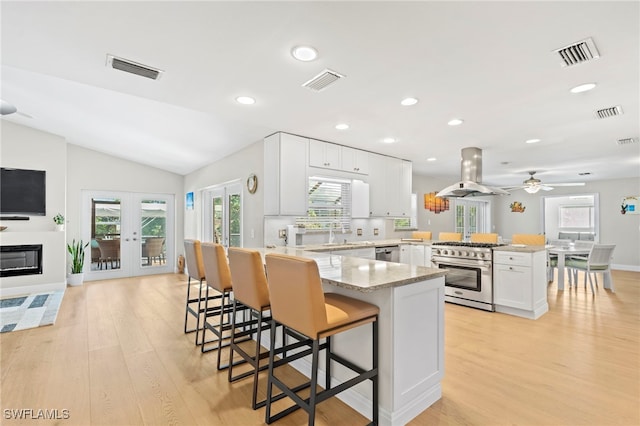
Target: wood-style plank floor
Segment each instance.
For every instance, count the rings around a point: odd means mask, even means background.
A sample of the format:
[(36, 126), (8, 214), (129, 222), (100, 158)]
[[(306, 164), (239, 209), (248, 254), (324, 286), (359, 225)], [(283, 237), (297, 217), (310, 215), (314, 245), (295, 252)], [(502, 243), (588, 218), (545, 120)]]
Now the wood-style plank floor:
[[(263, 425), (264, 409), (254, 411), (250, 409), (251, 380), (227, 383), (227, 373), (215, 370), (215, 352), (202, 355), (193, 344), (193, 334), (182, 334), (186, 277), (174, 274), (89, 282), (82, 287), (68, 287), (55, 325), (0, 335), (1, 424), (120, 425)], [(640, 273), (613, 271), (616, 293), (605, 291), (600, 286), (595, 297), (581, 286), (560, 293), (552, 283), (548, 291), (550, 311), (536, 321), (447, 304), (445, 311), (445, 374), (442, 399), (413, 420), (410, 425), (640, 425)], [(315, 423), (319, 425), (344, 425), (365, 424), (365, 419), (335, 398), (320, 404)], [(59, 417), (68, 412), (68, 419), (19, 421), (12, 418), (10, 410), (58, 410)], [(306, 415), (300, 411), (276, 423), (282, 425), (306, 425)]]

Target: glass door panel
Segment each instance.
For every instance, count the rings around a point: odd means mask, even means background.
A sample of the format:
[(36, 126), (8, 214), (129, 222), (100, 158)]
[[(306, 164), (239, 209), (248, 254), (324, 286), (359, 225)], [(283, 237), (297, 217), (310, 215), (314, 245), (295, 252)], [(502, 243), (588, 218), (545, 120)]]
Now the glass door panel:
[(203, 239), (206, 241), (212, 241), (221, 244), (226, 247), (232, 246), (237, 247), (242, 247), (242, 185), (238, 182), (208, 189), (203, 194), (203, 199), (208, 201), (204, 203), (203, 221)]
[(241, 222), (241, 197), (239, 193), (234, 194), (229, 194), (228, 198), (229, 212), (228, 218), (229, 222), (228, 224), (229, 246), (232, 247), (242, 247)]
[(91, 191), (83, 191), (82, 235), (84, 241), (91, 241), (91, 262), (85, 261), (85, 280), (105, 279), (173, 272), (174, 264), (174, 196), (165, 194), (144, 194), (121, 192)]
[(91, 197), (91, 238), (90, 240), (91, 252), (90, 270), (93, 271), (99, 270), (120, 269), (120, 260), (121, 246), (120, 233), (122, 221), (121, 214), (121, 199), (113, 197)]
[(141, 239), (139, 265), (144, 268), (161, 266), (166, 263), (166, 249), (165, 244), (167, 235), (166, 231), (167, 217), (167, 202), (163, 200), (152, 200), (144, 199), (139, 203), (140, 215), (140, 219)]

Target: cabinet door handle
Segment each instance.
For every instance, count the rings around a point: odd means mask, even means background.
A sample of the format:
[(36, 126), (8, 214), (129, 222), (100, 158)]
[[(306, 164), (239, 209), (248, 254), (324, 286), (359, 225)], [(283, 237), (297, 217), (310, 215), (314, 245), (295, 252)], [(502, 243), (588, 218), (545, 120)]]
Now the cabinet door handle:
[(513, 270), (513, 267), (509, 267), (509, 270)]

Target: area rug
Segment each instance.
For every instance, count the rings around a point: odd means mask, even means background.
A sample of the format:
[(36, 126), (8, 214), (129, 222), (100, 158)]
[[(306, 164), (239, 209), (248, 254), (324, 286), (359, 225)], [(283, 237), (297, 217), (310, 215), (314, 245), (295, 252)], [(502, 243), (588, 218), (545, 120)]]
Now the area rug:
[(21, 330), (54, 324), (57, 316), (62, 299), (64, 294), (64, 290), (12, 297), (0, 300), (0, 332), (2, 333)]

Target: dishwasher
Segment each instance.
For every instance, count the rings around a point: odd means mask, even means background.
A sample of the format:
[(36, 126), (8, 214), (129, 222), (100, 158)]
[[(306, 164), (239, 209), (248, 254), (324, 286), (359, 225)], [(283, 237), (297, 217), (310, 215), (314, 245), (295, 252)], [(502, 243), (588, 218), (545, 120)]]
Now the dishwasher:
[(375, 252), (375, 256), (376, 260), (379, 260), (399, 263), (399, 246), (395, 245), (397, 246), (376, 247)]

